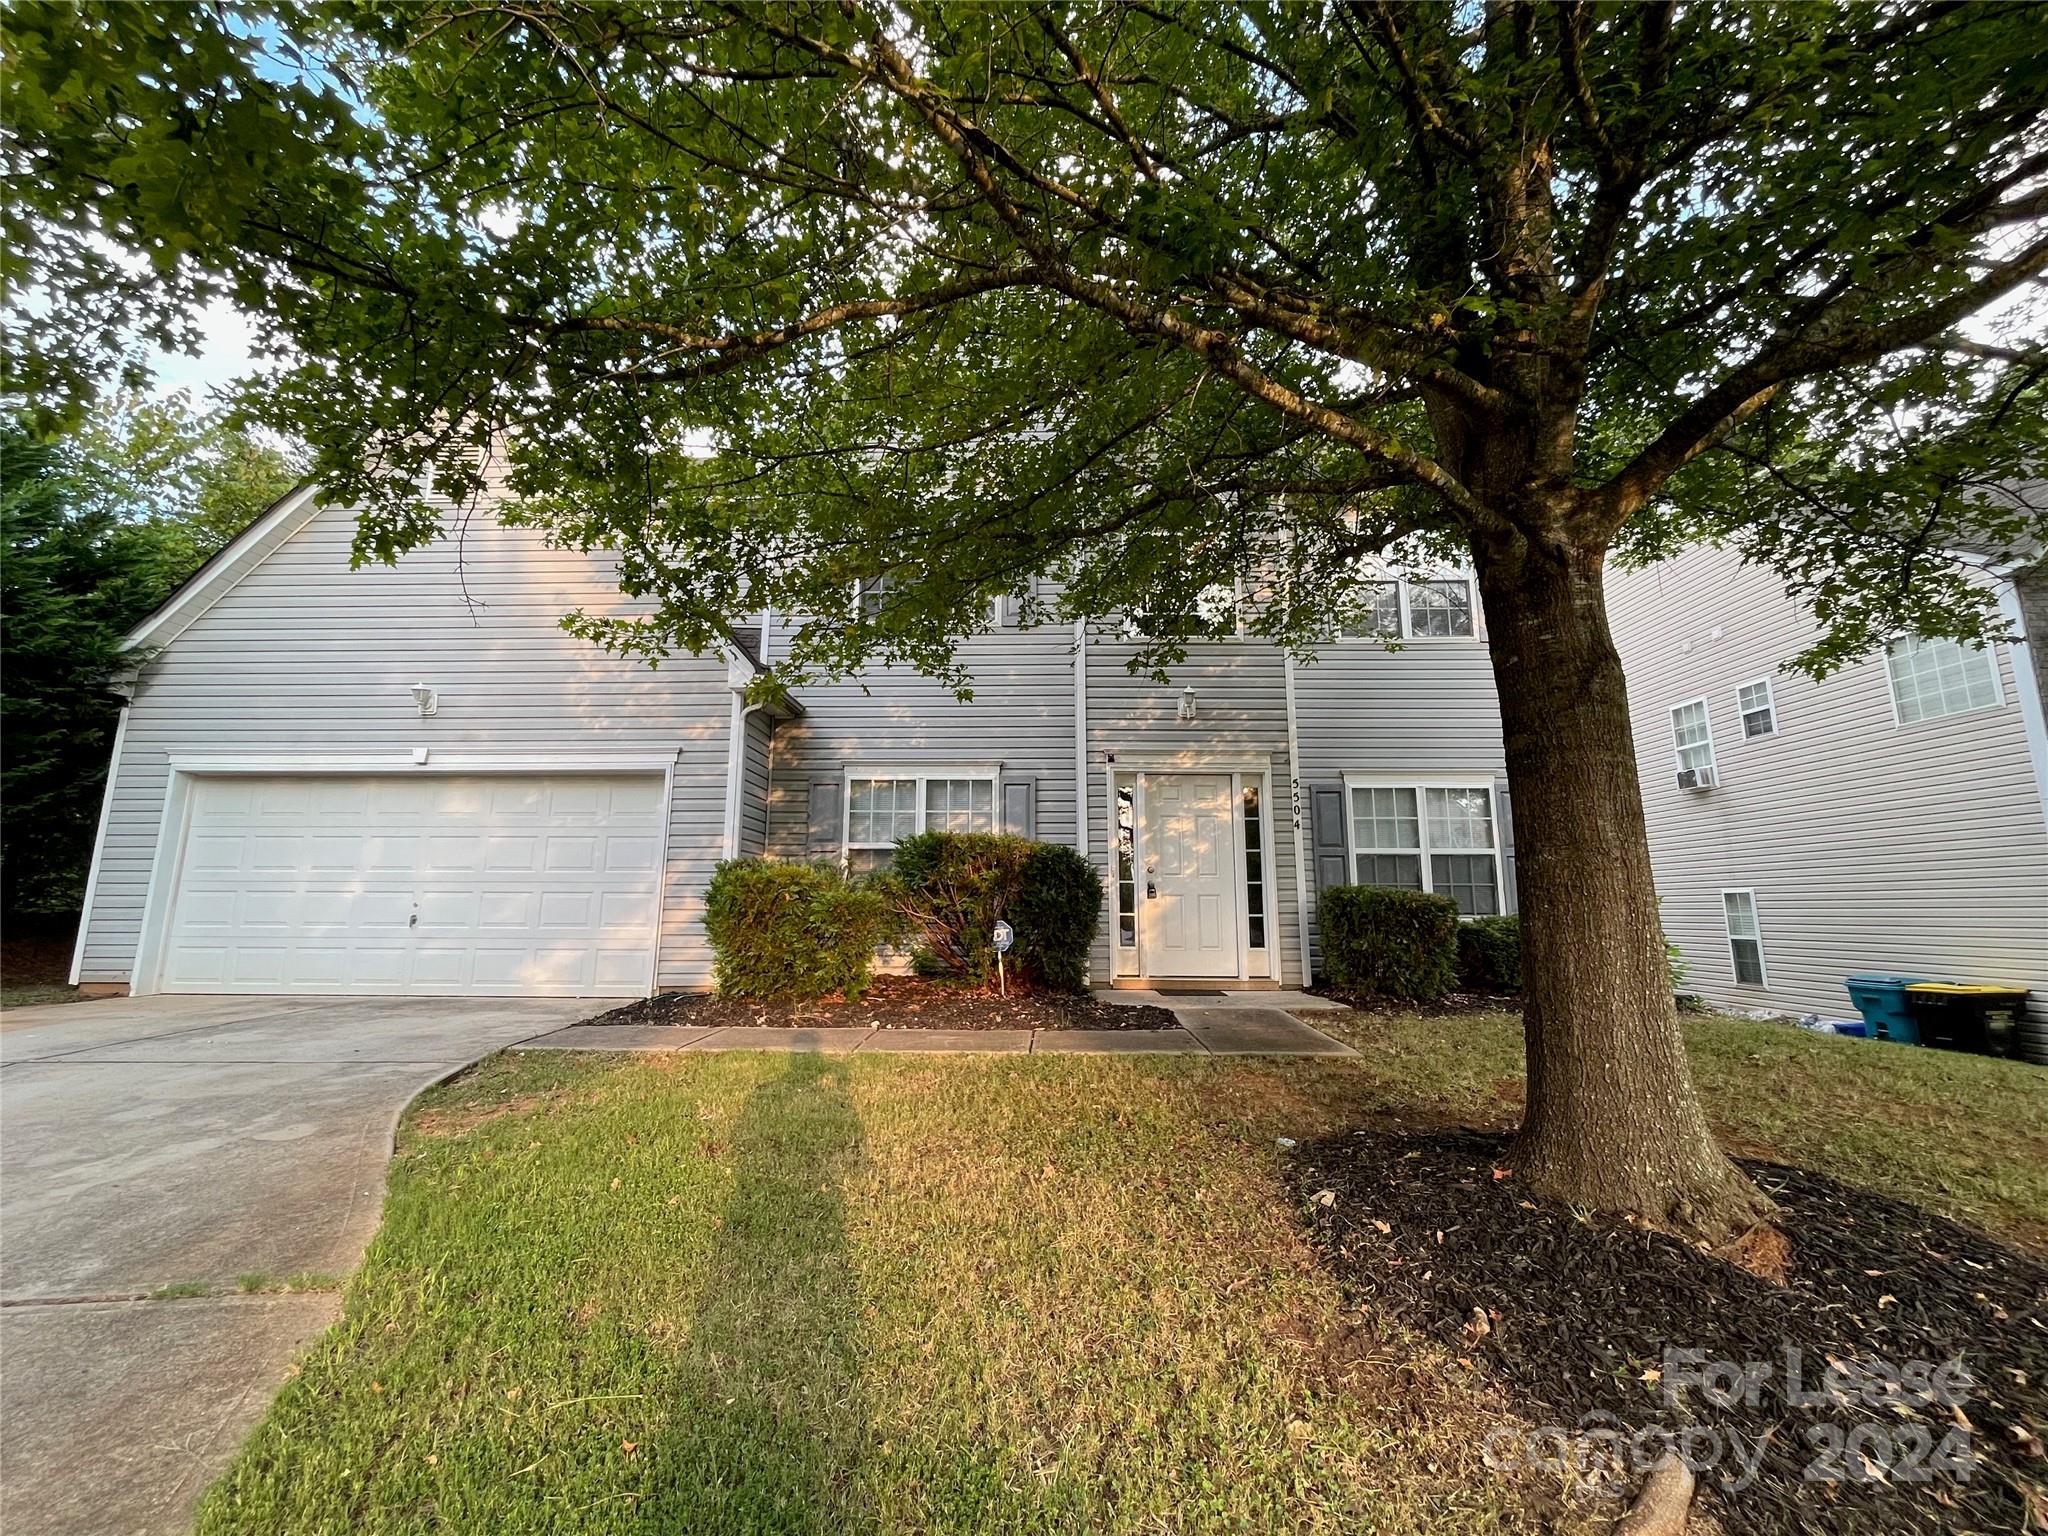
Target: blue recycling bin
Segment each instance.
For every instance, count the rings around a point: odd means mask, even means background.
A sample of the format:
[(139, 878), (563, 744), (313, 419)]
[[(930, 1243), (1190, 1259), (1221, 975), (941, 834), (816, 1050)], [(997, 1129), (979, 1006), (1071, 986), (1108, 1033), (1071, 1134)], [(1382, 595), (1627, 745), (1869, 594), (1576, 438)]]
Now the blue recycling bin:
[(1920, 1044), (1919, 1030), (1908, 1003), (1906, 988), (1925, 979), (1913, 976), (1858, 974), (1845, 977), (1845, 987), (1852, 1003), (1865, 1021), (1873, 1038), (1901, 1043)]

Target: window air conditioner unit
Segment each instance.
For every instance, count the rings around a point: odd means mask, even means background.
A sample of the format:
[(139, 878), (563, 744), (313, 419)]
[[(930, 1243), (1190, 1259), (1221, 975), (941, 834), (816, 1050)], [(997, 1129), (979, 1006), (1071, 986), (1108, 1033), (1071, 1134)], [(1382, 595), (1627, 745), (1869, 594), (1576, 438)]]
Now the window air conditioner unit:
[(1712, 788), (1715, 782), (1714, 771), (1710, 768), (1688, 769), (1679, 769), (1677, 776), (1677, 783), (1680, 790), (1701, 791)]

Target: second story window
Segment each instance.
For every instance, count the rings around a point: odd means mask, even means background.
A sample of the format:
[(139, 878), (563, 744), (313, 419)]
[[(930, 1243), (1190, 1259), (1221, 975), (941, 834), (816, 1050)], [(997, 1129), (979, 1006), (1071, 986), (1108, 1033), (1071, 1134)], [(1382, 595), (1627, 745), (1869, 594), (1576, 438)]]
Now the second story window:
[(1995, 656), (1990, 646), (1971, 647), (1950, 639), (1929, 640), (1907, 635), (1887, 645), (1886, 664), (1899, 724), (1903, 725), (2000, 706), (2004, 701)]
[(1774, 735), (1777, 730), (1772, 684), (1769, 679), (1760, 679), (1739, 688), (1737, 695), (1737, 704), (1745, 739)]
[(1464, 574), (1422, 578), (1379, 579), (1363, 583), (1355, 612), (1344, 622), (1341, 633), (1348, 638), (1402, 639), (1473, 638), (1476, 632), (1476, 606), (1472, 579)]
[(895, 576), (884, 575), (860, 580), (856, 585), (857, 604), (860, 617), (868, 623), (879, 619), (888, 603), (889, 596), (898, 586)]
[(1680, 784), (1685, 787), (1703, 787), (1713, 782), (1715, 765), (1708, 706), (1705, 700), (1694, 700), (1674, 708), (1671, 713), (1675, 754)]
[(1474, 632), (1471, 582), (1464, 577), (1408, 582), (1409, 634), (1418, 637), (1470, 637)]

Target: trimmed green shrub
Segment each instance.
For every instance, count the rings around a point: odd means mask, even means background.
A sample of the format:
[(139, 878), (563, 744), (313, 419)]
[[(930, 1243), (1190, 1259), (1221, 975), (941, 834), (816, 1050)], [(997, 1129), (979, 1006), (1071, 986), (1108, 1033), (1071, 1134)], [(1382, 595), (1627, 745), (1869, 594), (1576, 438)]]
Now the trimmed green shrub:
[(873, 878), (872, 888), (882, 893), (905, 930), (914, 935), (912, 966), (921, 975), (952, 978), (974, 985), (993, 984), (997, 972), (992, 930), (997, 920), (1009, 920), (1017, 935), (1008, 963), (1010, 974), (1021, 983), (1076, 991), (1086, 987), (1087, 963), (1103, 901), (1100, 874), (1074, 850), (1010, 835), (928, 832), (899, 841), (891, 870)]
[(1432, 1001), (1451, 990), (1456, 981), (1458, 909), (1449, 897), (1385, 887), (1348, 885), (1325, 888), (1318, 900), (1318, 922), (1324, 966), (1329, 981), (1340, 989), (1414, 1001)]
[(1473, 990), (1514, 993), (1522, 989), (1520, 937), (1518, 919), (1511, 914), (1476, 918), (1460, 922), (1457, 934), (1458, 977), (1462, 986)]
[(840, 993), (850, 1000), (859, 997), (869, 985), (874, 950), (895, 932), (890, 910), (879, 892), (850, 882), (835, 865), (791, 863), (749, 858), (720, 862), (706, 893), (706, 925), (714, 951), (716, 984), (720, 993), (779, 1001), (799, 1001)]
[(1008, 916), (1016, 930), (1016, 952), (1023, 956), (1028, 973), (1051, 989), (1078, 993), (1087, 990), (1089, 958), (1100, 920), (1104, 897), (1101, 873), (1090, 861), (1068, 845), (1041, 842), (1031, 844)]

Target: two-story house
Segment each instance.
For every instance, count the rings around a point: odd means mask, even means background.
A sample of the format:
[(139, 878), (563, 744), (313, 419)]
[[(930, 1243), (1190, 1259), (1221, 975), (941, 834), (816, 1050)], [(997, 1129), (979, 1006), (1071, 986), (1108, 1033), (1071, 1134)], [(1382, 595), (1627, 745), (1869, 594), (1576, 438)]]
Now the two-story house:
[(655, 670), (568, 635), (557, 622), (570, 609), (629, 613), (608, 560), (561, 550), (479, 512), (463, 534), (384, 567), (348, 568), (354, 514), (303, 491), (284, 499), (129, 637), (140, 665), (115, 745), (73, 978), (104, 991), (617, 995), (709, 985), (702, 894), (718, 859), (750, 852), (875, 866), (897, 838), (924, 828), (1007, 829), (1072, 844), (1102, 868), (1107, 899), (1094, 972), (1099, 984), (1297, 985), (1311, 972), (1315, 890), (1361, 878), (1453, 893), (1468, 912), (1513, 910), (1512, 842), (1498, 720), (1475, 594), (1464, 576), (1386, 582), (1363, 633), (1333, 640), (1307, 665), (1254, 638), (1196, 641), (1165, 684), (1129, 670), (1135, 644), (1120, 625), (1023, 627), (1005, 606), (962, 653), (975, 682), (970, 702), (926, 678), (886, 667), (761, 708), (744, 696), (759, 667), (783, 654), (789, 625), (772, 612), (754, 617), (728, 655), (672, 658)]
[[(1612, 625), (1624, 662), (1665, 931), (1684, 951), (1688, 989), (1725, 1008), (1853, 1018), (1843, 979), (1856, 972), (2031, 987), (2037, 1014), (2048, 1001), (2048, 752), (2038, 680), (2024, 641), (1978, 648), (1909, 638), (1820, 682), (1782, 668), (1816, 639), (1815, 619), (1769, 572), (1742, 564), (1732, 551), (1698, 548), (1643, 570), (1612, 572), (1608, 584)], [(2001, 607), (2019, 635), (2027, 634), (2022, 596), (1999, 578)]]

